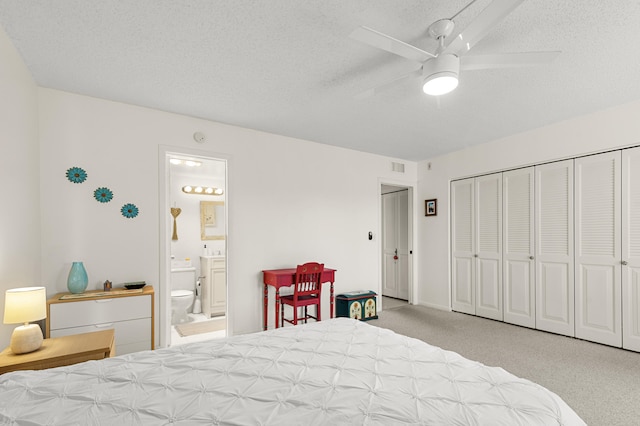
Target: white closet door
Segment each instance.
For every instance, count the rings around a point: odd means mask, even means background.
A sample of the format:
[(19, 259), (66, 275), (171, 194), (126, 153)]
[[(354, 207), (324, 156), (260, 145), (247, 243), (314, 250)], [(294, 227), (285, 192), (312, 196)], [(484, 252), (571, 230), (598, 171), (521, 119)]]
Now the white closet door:
[(576, 209), (575, 214), (576, 238), (576, 265), (575, 269), (576, 287), (575, 301), (576, 317), (576, 337), (613, 346), (622, 346), (621, 315), (621, 174), (620, 169), (621, 151), (612, 152), (575, 159)]
[(476, 289), (475, 293), (476, 309), (476, 315), (497, 320), (503, 320), (502, 299), (503, 295), (502, 284), (502, 173), (489, 175), (475, 178), (475, 207), (476, 227), (475, 231), (476, 251)]
[(510, 323), (531, 328), (535, 328), (535, 270), (533, 261), (534, 257), (534, 228), (533, 224), (534, 212), (534, 167), (521, 169), (503, 173), (503, 256), (504, 314), (504, 321)]
[(622, 265), (623, 335), (622, 344), (624, 348), (640, 352), (640, 147), (622, 151), (622, 240)]
[(573, 159), (541, 165), (535, 167), (535, 241), (536, 249), (535, 256), (536, 306), (536, 328), (542, 330), (574, 337), (574, 248), (573, 219), (574, 214), (573, 173)]
[(474, 178), (451, 182), (451, 213), (452, 277), (452, 310), (475, 315), (475, 264), (474, 251), (475, 245), (473, 240), (474, 234)]

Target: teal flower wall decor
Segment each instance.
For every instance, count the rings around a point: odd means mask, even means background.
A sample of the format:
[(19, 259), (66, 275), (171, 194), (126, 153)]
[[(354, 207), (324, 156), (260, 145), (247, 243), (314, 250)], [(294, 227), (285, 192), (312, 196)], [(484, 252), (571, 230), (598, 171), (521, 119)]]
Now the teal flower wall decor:
[(87, 178), (87, 174), (85, 170), (81, 168), (77, 167), (70, 167), (66, 172), (66, 176), (69, 181), (73, 183), (83, 183)]
[(109, 189), (105, 187), (99, 187), (101, 188), (97, 188), (94, 192), (94, 197), (98, 202), (103, 203), (107, 203), (111, 201), (113, 197), (113, 192)]
[(121, 211), (122, 215), (127, 218), (134, 218), (138, 215), (139, 211), (139, 210), (135, 204), (134, 204), (129, 203), (122, 206)]

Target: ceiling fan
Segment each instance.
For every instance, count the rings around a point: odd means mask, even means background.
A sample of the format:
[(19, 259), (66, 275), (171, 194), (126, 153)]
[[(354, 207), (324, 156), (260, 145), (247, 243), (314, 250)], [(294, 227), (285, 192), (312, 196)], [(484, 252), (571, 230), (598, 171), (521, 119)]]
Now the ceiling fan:
[(460, 70), (477, 70), (495, 68), (523, 67), (551, 63), (560, 53), (559, 51), (543, 52), (532, 52), (467, 56), (466, 53), (488, 33), (496, 25), (525, 0), (493, 0), (467, 27), (453, 35), (455, 27), (454, 18), (478, 0), (474, 0), (450, 18), (438, 20), (430, 25), (427, 31), (430, 37), (438, 41), (438, 47), (435, 52), (431, 53), (364, 26), (359, 27), (351, 33), (350, 37), (364, 43), (414, 61), (421, 64), (420, 68), (399, 78), (368, 90), (357, 96), (364, 97), (372, 95), (384, 88), (408, 78), (423, 77), (423, 90), (426, 94), (437, 96), (449, 93), (457, 87)]

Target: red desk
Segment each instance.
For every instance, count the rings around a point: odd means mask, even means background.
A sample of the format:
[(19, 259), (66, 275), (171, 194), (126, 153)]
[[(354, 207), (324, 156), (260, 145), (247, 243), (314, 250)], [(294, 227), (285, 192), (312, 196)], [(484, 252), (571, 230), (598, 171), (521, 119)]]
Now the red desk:
[[(289, 287), (293, 285), (295, 281), (296, 268), (286, 268), (288, 269), (263, 270), (264, 294), (264, 318), (263, 329), (267, 331), (268, 311), (268, 286), (273, 286), (275, 289), (275, 327), (279, 328), (280, 295), (279, 291), (281, 287)], [(334, 287), (335, 269), (325, 268), (323, 272), (321, 282), (323, 283), (330, 282), (330, 317), (334, 318)]]

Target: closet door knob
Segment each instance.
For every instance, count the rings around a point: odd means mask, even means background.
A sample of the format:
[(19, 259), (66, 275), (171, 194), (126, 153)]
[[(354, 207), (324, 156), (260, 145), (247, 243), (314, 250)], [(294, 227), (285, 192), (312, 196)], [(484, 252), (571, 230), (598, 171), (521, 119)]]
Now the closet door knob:
[(529, 256), (530, 261), (531, 260), (534, 260), (534, 256)]
[(622, 265), (626, 265), (629, 263), (627, 261), (623, 260), (621, 262)]

